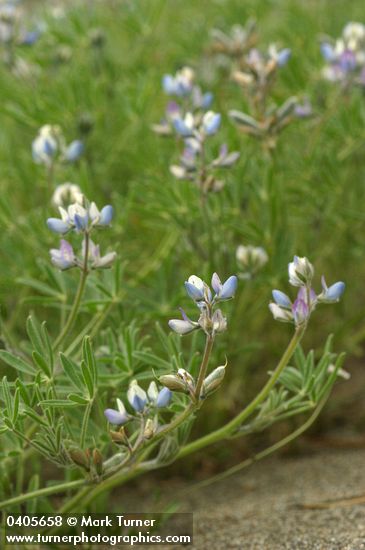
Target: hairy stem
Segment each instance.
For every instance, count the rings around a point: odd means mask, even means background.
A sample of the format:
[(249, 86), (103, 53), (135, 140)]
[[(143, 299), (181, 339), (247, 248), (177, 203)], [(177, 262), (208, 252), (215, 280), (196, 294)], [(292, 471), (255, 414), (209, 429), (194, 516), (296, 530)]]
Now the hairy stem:
[(0, 510), (4, 510), (11, 506), (24, 503), (26, 501), (54, 494), (59, 494), (64, 492), (68, 490), (78, 488), (86, 483), (85, 479), (81, 479), (75, 481), (62, 483), (57, 485), (53, 485), (45, 488), (19, 495), (13, 498), (0, 502)]
[(54, 344), (54, 349), (57, 349), (63, 342), (68, 335), (74, 324), (79, 308), (83, 294), (88, 274), (89, 239), (89, 235), (86, 231), (85, 236), (84, 261), (80, 277), (79, 285), (77, 290), (72, 308), (70, 314), (66, 323), (63, 329), (60, 333)]
[(201, 365), (199, 371), (195, 394), (197, 401), (199, 401), (204, 380), (206, 376), (209, 360), (213, 346), (214, 342), (214, 336), (210, 335), (207, 335), (204, 353)]
[(178, 456), (179, 458), (212, 444), (231, 435), (256, 409), (266, 398), (276, 383), (281, 373), (287, 365), (302, 337), (306, 328), (306, 324), (297, 328), (289, 344), (279, 362), (276, 368), (265, 385), (256, 397), (240, 413), (224, 426), (209, 434), (183, 447), (180, 451)]

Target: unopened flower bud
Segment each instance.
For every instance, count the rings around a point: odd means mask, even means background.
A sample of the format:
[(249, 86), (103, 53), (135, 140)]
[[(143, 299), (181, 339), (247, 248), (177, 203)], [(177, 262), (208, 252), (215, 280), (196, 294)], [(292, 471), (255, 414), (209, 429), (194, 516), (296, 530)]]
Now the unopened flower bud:
[(302, 257), (294, 256), (293, 262), (289, 263), (288, 269), (289, 277), (289, 282), (294, 286), (304, 286), (310, 283), (313, 277), (314, 269), (312, 265), (306, 257)]
[(121, 445), (129, 447), (129, 442), (127, 436), (123, 427), (121, 427), (118, 431), (114, 431), (110, 430), (109, 433), (113, 442), (118, 445)]
[(100, 452), (96, 447), (93, 451), (92, 455), (93, 463), (95, 467), (95, 469), (98, 475), (102, 475), (103, 471), (103, 458)]
[(226, 365), (220, 366), (213, 370), (205, 379), (203, 383), (202, 392), (201, 398), (204, 398), (215, 391), (221, 384), (224, 378)]
[(71, 459), (75, 464), (84, 469), (88, 472), (90, 471), (90, 458), (87, 453), (79, 449), (72, 449), (68, 451), (68, 453)]
[(172, 391), (188, 392), (186, 386), (179, 376), (178, 376), (174, 374), (167, 374), (169, 375), (164, 375), (160, 376), (159, 381), (160, 383)]
[(154, 421), (152, 419), (148, 419), (146, 423), (146, 424), (143, 435), (145, 439), (149, 439), (154, 435), (156, 426), (155, 425)]

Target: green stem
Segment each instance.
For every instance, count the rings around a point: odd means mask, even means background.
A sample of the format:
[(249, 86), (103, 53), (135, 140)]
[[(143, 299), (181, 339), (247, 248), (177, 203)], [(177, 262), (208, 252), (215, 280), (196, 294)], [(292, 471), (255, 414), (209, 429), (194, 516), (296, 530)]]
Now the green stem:
[(209, 434), (183, 447), (178, 454), (178, 458), (180, 458), (227, 437), (247, 419), (266, 398), (276, 383), (281, 373), (288, 363), (305, 332), (306, 325), (300, 325), (296, 330), (289, 344), (279, 362), (275, 370), (272, 374), (268, 381), (259, 393), (249, 404), (245, 409), (224, 426)]
[(199, 402), (200, 397), (203, 384), (206, 374), (209, 362), (210, 355), (213, 347), (214, 341), (214, 336), (210, 335), (207, 335), (206, 340), (205, 348), (203, 357), (199, 372), (195, 393), (196, 400)]
[(80, 439), (80, 448), (83, 449), (85, 444), (86, 434), (89, 421), (89, 419), (93, 404), (93, 400), (90, 400), (86, 407), (83, 419), (81, 432)]
[(50, 161), (52, 162), (47, 166), (47, 182), (48, 190), (50, 194), (53, 192), (54, 188), (54, 182), (55, 166), (54, 161)]
[(71, 489), (77, 488), (85, 484), (87, 482), (83, 479), (74, 481), (63, 483), (23, 494), (21, 494), (13, 498), (0, 502), (0, 510), (4, 510), (9, 507), (14, 505), (21, 504), (29, 500), (50, 495), (57, 493), (61, 493)]
[(292, 441), (297, 438), (308, 429), (316, 420), (324, 406), (329, 396), (330, 392), (329, 392), (324, 396), (312, 414), (306, 421), (305, 423), (282, 439), (271, 446), (258, 453), (238, 464), (232, 467), (220, 474), (218, 474), (193, 486), (193, 490), (204, 487), (218, 481), (230, 476), (260, 460), (272, 454), (281, 448), (287, 445)]
[(81, 273), (79, 284), (73, 305), (68, 319), (63, 329), (56, 340), (53, 346), (54, 350), (58, 348), (65, 339), (72, 328), (75, 321), (83, 294), (88, 274), (88, 267), (89, 245), (89, 236), (88, 232), (85, 232), (85, 242), (84, 257), (84, 261)]

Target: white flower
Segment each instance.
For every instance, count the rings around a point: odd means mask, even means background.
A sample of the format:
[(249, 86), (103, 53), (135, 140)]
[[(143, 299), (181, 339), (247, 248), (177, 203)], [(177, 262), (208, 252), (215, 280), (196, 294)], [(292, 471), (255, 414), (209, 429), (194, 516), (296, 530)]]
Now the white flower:
[(289, 283), (295, 286), (305, 286), (312, 278), (314, 273), (314, 269), (312, 265), (306, 257), (302, 257), (294, 256), (293, 262), (289, 263), (288, 268), (289, 279)]
[(53, 194), (52, 198), (52, 202), (56, 207), (63, 206), (66, 204), (75, 203), (82, 204), (84, 199), (80, 187), (76, 184), (67, 182), (57, 186)]

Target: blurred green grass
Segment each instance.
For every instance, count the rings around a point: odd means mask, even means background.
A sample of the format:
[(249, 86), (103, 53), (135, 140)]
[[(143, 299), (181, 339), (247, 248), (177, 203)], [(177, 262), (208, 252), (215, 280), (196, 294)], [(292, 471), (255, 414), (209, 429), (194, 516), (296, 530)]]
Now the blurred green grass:
[[(161, 76), (188, 64), (197, 70), (199, 84), (215, 93), (213, 108), (223, 113), (222, 130), (214, 145), (224, 141), (241, 152), (241, 160), (228, 176), (223, 192), (211, 198), (216, 238), (224, 243), (214, 266), (222, 278), (236, 272), (235, 251), (239, 244), (264, 245), (271, 260), (255, 281), (241, 282), (236, 301), (229, 306), (230, 331), (221, 337), (215, 356), (218, 365), (227, 353), (230, 367), (225, 387), (216, 397), (203, 422), (205, 431), (217, 421), (217, 415), (230, 413), (253, 393), (282, 350), (291, 329), (273, 322), (267, 307), (272, 287), (287, 287), (286, 267), (293, 254), (307, 255), (316, 266), (317, 275), (326, 273), (328, 283), (342, 279), (348, 284), (343, 303), (317, 312), (304, 345), (320, 346), (329, 332), (336, 332), (336, 348), (358, 353), (361, 337), (356, 343), (353, 336), (364, 327), (365, 293), (364, 199), (365, 195), (365, 102), (359, 89), (347, 97), (319, 77), (322, 63), (318, 40), (323, 33), (337, 37), (348, 20), (362, 20), (363, 2), (318, 1), (182, 1), (143, 0), (77, 3), (70, 5), (65, 18), (51, 18), (42, 2), (35, 5), (40, 17), (46, 20), (48, 29), (34, 47), (19, 54), (40, 68), (37, 78), (13, 77), (5, 67), (0, 68), (0, 187), (1, 256), (0, 293), (4, 323), (12, 341), (24, 337), (24, 320), (31, 308), (56, 331), (55, 310), (26, 300), (35, 293), (16, 282), (19, 277), (46, 278), (38, 264), (48, 261), (48, 249), (56, 244), (55, 236), (46, 231), (45, 220), (52, 212), (44, 172), (31, 160), (31, 143), (41, 125), (48, 123), (61, 125), (69, 141), (80, 135), (80, 120), (87, 114), (94, 122), (86, 143), (86, 155), (80, 163), (57, 172), (57, 183), (72, 181), (80, 184), (85, 193), (99, 204), (112, 201), (117, 212), (111, 240), (104, 235), (102, 244), (115, 248), (125, 265), (122, 283), (127, 292), (124, 304), (114, 309), (110, 323), (113, 327), (136, 320), (148, 334), (157, 320), (163, 324), (187, 303), (182, 282), (192, 273), (209, 277), (211, 267), (186, 243), (182, 219), (204, 243), (196, 190), (188, 183), (175, 182), (167, 167), (176, 156), (174, 142), (158, 138), (149, 127), (162, 116), (167, 99), (161, 89)], [(229, 108), (244, 109), (245, 103), (238, 88), (215, 68), (206, 52), (212, 27), (228, 30), (235, 23), (244, 24), (248, 17), (256, 18), (261, 46), (274, 42), (293, 50), (293, 58), (280, 75), (274, 97), (280, 103), (290, 95), (307, 95), (315, 107), (312, 120), (292, 125), (280, 138), (274, 165), (269, 169), (258, 144), (239, 134), (226, 116)], [(101, 28), (105, 35), (105, 47), (99, 50), (90, 46), (90, 31)], [(59, 62), (60, 48), (70, 48), (71, 56), (68, 62)], [(76, 284), (75, 275), (63, 274), (71, 293)], [(271, 189), (271, 196), (262, 198), (265, 188)], [(86, 310), (79, 321), (86, 322), (89, 314)], [(158, 345), (152, 336), (151, 345), (158, 352)]]

